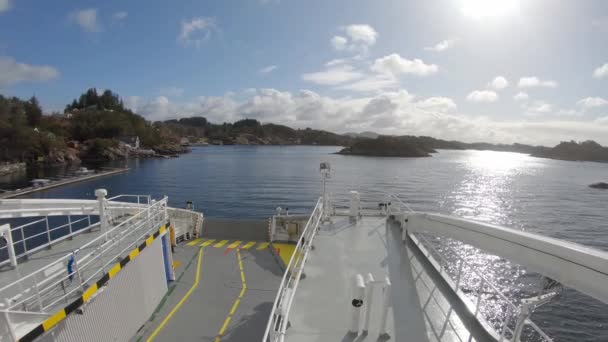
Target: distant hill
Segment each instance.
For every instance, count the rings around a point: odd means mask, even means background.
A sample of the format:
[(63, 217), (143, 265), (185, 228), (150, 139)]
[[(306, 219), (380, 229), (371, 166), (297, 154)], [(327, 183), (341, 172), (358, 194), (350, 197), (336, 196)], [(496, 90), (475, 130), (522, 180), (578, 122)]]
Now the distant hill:
[(552, 148), (540, 147), (532, 153), (533, 156), (538, 157), (574, 161), (585, 161), (608, 162), (608, 147), (604, 147), (593, 141), (590, 140), (579, 143), (574, 141), (566, 142), (562, 142), (554, 147)]
[(378, 137), (380, 135), (379, 134), (374, 132), (368, 131), (363, 131), (365, 132), (357, 133), (351, 132), (343, 134), (345, 135), (354, 138), (367, 138), (374, 139)]
[(208, 122), (204, 117), (194, 117), (175, 120), (168, 120), (160, 123), (175, 133), (193, 139), (202, 139), (214, 143), (221, 143), (225, 145), (239, 144), (244, 145), (315, 145), (338, 146), (348, 146), (354, 141), (351, 137), (322, 130), (317, 130), (309, 128), (303, 129), (294, 129), (287, 126), (269, 123), (263, 124), (254, 119), (245, 119), (230, 123), (215, 124)]

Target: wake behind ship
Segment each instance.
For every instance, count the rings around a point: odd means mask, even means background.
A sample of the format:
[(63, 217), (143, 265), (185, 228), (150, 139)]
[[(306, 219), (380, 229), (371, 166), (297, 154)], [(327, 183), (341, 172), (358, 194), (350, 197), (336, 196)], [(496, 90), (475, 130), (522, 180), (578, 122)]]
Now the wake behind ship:
[[(166, 197), (158, 199), (140, 195), (119, 195), (108, 198), (106, 189), (99, 189), (92, 200), (38, 199), (0, 200), (0, 216), (2, 233), (0, 283), (0, 335), (3, 341), (427, 341), (554, 341), (534, 321), (534, 310), (551, 301), (558, 301), (564, 285), (608, 304), (608, 253), (553, 238), (454, 217), (411, 210), (404, 199), (393, 194), (352, 192), (335, 196), (324, 191), (309, 215), (294, 215), (282, 207), (266, 221), (208, 219), (188, 205), (187, 209), (170, 208)], [(506, 295), (471, 262), (454, 250), (454, 242), (470, 245), (521, 265), (538, 276), (539, 286), (534, 294), (516, 300)], [(320, 164), (324, 185), (331, 172), (330, 164)]]

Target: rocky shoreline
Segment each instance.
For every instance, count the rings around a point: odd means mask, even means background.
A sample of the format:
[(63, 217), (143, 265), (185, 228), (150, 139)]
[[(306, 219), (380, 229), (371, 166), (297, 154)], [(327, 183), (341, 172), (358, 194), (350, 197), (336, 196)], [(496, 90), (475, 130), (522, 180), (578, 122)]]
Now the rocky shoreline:
[(0, 176), (8, 175), (9, 174), (22, 171), (26, 169), (26, 163), (20, 162), (18, 163), (8, 163), (0, 164)]

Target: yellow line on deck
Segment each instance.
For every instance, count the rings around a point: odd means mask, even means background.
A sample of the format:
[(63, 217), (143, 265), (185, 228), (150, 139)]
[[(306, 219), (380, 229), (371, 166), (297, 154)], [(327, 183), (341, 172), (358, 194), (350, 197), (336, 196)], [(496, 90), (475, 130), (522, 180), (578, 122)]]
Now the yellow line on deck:
[(199, 243), (199, 242), (203, 239), (199, 238), (197, 239), (196, 239), (192, 241), (187, 243), (187, 246), (193, 246)]
[(196, 275), (194, 283), (186, 293), (164, 319), (161, 323), (148, 338), (146, 342), (154, 341), (153, 340), (166, 324), (179, 309), (192, 293), (198, 286), (200, 278), (202, 258), (203, 254), (203, 248), (200, 248), (199, 252)]
[(214, 243), (215, 241), (215, 239), (209, 239), (211, 240), (207, 240), (200, 245), (202, 247), (206, 247)]
[(257, 243), (254, 241), (250, 241), (252, 242), (249, 242), (240, 248), (244, 249), (248, 249), (254, 246)]
[(232, 249), (236, 248), (238, 246), (243, 242), (241, 241), (236, 241), (232, 243), (226, 248)]
[(218, 248), (224, 246), (227, 242), (228, 244), (229, 240), (223, 240), (219, 242), (212, 247)]
[(260, 243), (257, 248), (257, 250), (262, 250), (267, 248), (269, 244), (268, 242), (262, 242), (264, 243)]
[(242, 288), (239, 295), (236, 299), (218, 334), (213, 342), (220, 342), (220, 338), (225, 332), (233, 316), (234, 315), (247, 288), (245, 279), (243, 265), (239, 248), (236, 251), (241, 279), (242, 284)]

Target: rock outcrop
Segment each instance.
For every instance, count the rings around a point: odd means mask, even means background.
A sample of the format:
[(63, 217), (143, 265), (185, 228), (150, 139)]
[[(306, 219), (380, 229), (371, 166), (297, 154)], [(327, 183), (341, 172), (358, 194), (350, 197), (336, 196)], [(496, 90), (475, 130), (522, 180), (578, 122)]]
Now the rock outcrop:
[(434, 149), (422, 144), (417, 138), (384, 136), (380, 136), (375, 139), (362, 138), (357, 140), (349, 147), (343, 149), (337, 154), (366, 156), (385, 157), (431, 157), (430, 153), (436, 152)]
[(604, 182), (597, 182), (599, 183), (594, 183), (589, 185), (590, 188), (599, 189), (608, 189), (608, 183)]

